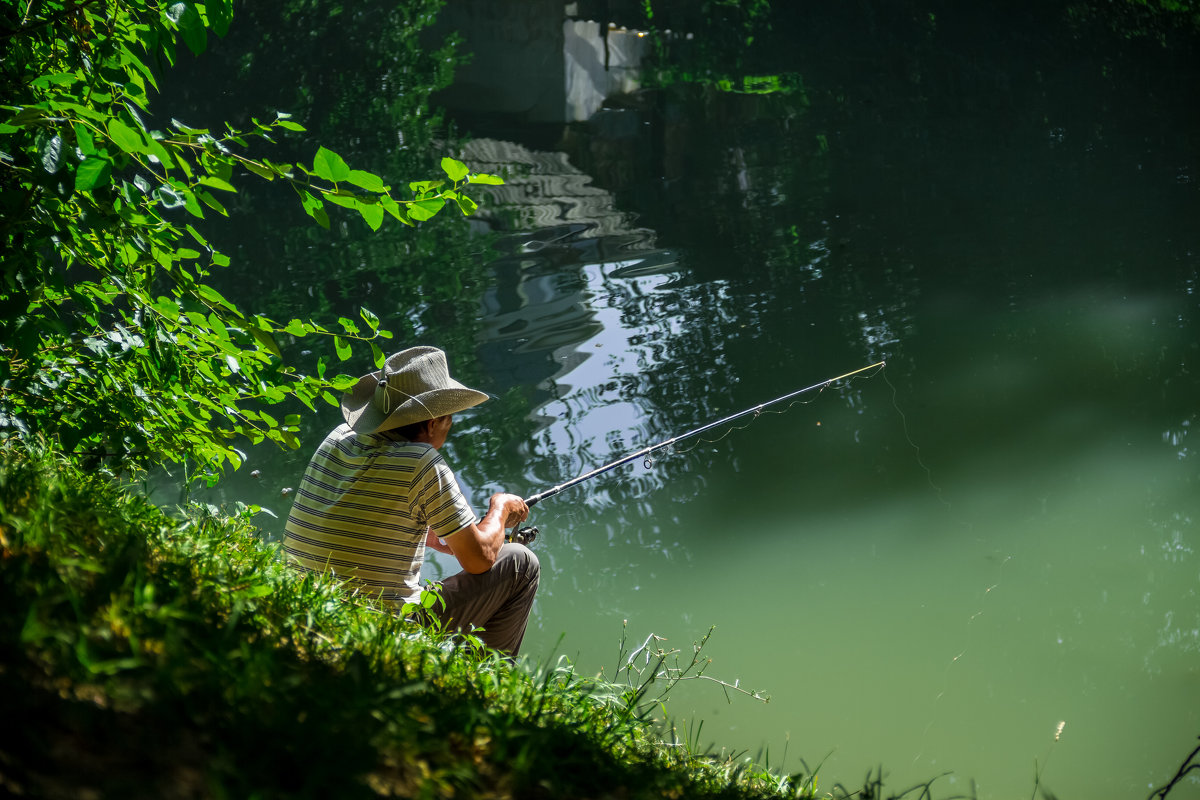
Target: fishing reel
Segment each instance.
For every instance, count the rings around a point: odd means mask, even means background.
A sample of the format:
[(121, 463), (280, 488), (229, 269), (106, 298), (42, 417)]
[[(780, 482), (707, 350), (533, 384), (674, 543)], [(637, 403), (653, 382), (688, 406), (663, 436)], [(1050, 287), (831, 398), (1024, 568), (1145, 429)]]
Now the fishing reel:
[(515, 530), (507, 536), (508, 541), (530, 546), (536, 538), (540, 532), (537, 527), (530, 525)]

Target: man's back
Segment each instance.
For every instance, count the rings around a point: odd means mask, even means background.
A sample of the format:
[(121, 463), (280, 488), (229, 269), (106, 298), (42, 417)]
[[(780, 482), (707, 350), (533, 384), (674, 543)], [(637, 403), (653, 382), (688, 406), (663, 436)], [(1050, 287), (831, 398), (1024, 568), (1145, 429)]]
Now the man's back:
[(349, 579), (369, 593), (399, 603), (415, 599), (420, 589), (420, 570), (424, 557), (427, 528), (444, 537), (476, 521), (450, 470), (438, 452), (427, 444), (393, 438), (384, 433), (360, 434), (344, 424), (334, 429), (321, 444), (307, 467), (286, 525), (283, 549), (291, 561), (312, 571), (327, 571)]

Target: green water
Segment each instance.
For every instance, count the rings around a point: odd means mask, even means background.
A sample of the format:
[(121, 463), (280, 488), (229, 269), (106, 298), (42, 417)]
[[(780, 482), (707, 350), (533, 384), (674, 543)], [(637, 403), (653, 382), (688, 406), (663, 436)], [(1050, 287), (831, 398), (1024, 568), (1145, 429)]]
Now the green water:
[[(701, 682), (681, 686), (669, 707), (682, 736), (702, 718), (701, 743), (762, 756), (791, 770), (824, 761), (820, 776), (855, 787), (867, 770), (882, 764), (894, 789), (952, 771), (938, 783), (947, 794), (975, 782), (980, 798), (1032, 792), (1035, 763), (1045, 785), (1060, 796), (1127, 797), (1169, 778), (1200, 721), (1196, 705), (1200, 635), (1194, 520), (1200, 511), (1187, 435), (1195, 412), (1163, 401), (1168, 374), (1179, 375), (1163, 351), (1188, 346), (1177, 324), (1188, 297), (1133, 298), (1092, 289), (1072, 297), (1034, 297), (1015, 310), (939, 298), (913, 309), (916, 318), (934, 318), (929, 346), (918, 333), (904, 339), (910, 352), (928, 348), (920, 370), (902, 356), (840, 396), (832, 390), (716, 442), (567, 491), (536, 509), (545, 578), (526, 648), (530, 654), (566, 653), (585, 671), (615, 671), (623, 622), (636, 646), (652, 631), (686, 652), (713, 625), (709, 674), (772, 695), (766, 706)], [(631, 342), (646, 330), (614, 322), (575, 346), (593, 357), (568, 373), (569, 396), (541, 409), (553, 421), (530, 450), (560, 454), (614, 432), (656, 428), (653, 411), (603, 387), (635, 374), (650, 352)], [(744, 393), (764, 400), (839, 373), (817, 367), (752, 374)], [(619, 297), (696, 292), (661, 276), (589, 298), (599, 320)], [(564, 478), (603, 462), (602, 458), (566, 459)], [(619, 443), (628, 448), (656, 441), (629, 433)]]
[[(1049, 20), (938, 8), (928, 16), (865, 3), (779, 12), (768, 46), (747, 56), (749, 67), (784, 73), (804, 90), (783, 96), (727, 95), (688, 87), (623, 99), (584, 122), (556, 124), (456, 110), (460, 131), (476, 137), (462, 156), (475, 169), (508, 173), (509, 185), (487, 197), (479, 220), (500, 239), (459, 237), (451, 255), (406, 267), (397, 247), (314, 243), (321, 253), (351, 252), (323, 285), (306, 284), (327, 262), (304, 263), (304, 247), (255, 259), (265, 279), (336, 315), (365, 302), (403, 333), (397, 344), (442, 343), (499, 400), (458, 421), (446, 453), (479, 506), (497, 488), (536, 493), (624, 454), (764, 401), (884, 359), (887, 365), (709, 438), (616, 470), (536, 506), (543, 582), (523, 651), (537, 661), (568, 654), (583, 673), (615, 673), (623, 631), (634, 647), (654, 632), (685, 653), (711, 628), (708, 675), (771, 695), (767, 705), (699, 680), (678, 686), (667, 708), (682, 737), (791, 771), (820, 766), (819, 789), (856, 788), (881, 765), (891, 792), (937, 777), (934, 796), (1031, 797), (1036, 780), (1059, 798), (1140, 798), (1169, 779), (1200, 733), (1200, 477), (1193, 429), (1200, 423), (1200, 237), (1198, 73), (1194, 57), (1102, 31), (1037, 27)], [(249, 467), (217, 488), (215, 498), (259, 502), (282, 517), (308, 452), (278, 456), (254, 450)], [(338, 416), (326, 408), (302, 434), (313, 445)], [(1170, 796), (1200, 798), (1195, 773)], [(260, 247), (271, 235), (249, 232), (238, 248)]]

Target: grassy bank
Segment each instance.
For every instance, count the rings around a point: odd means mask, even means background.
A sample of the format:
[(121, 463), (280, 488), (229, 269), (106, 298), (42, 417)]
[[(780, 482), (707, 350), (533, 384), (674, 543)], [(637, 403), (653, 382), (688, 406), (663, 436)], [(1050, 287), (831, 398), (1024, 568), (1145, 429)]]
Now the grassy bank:
[(369, 797), (811, 797), (814, 783), (803, 776), (773, 776), (744, 760), (717, 762), (660, 742), (661, 732), (645, 717), (645, 686), (614, 686), (579, 677), (565, 662), (541, 667), (509, 663), (464, 640), (431, 635), (347, 597), (331, 583), (297, 575), (283, 566), (275, 548), (258, 539), (248, 518), (220, 517), (199, 509), (186, 519), (171, 517), (105, 475), (57, 458), (8, 449), (0, 469), (0, 691), (9, 710), (0, 737), (0, 791), (43, 797)]

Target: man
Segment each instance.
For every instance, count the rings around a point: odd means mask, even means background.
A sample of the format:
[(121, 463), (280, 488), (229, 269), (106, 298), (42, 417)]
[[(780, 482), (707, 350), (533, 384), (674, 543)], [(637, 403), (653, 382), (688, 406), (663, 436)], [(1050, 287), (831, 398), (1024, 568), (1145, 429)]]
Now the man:
[(505, 529), (519, 524), (529, 513), (522, 498), (505, 492), (492, 495), (486, 515), (477, 520), (440, 451), (450, 430), (453, 414), (483, 402), (488, 396), (450, 378), (444, 352), (434, 347), (413, 347), (390, 356), (381, 370), (367, 374), (341, 400), (344, 421), (325, 438), (307, 467), (287, 522), (283, 548), (290, 561), (304, 569), (331, 573), (348, 579), (351, 586), (396, 605), (421, 602), (420, 572), (427, 546), (455, 557), (464, 570), (440, 583), (441, 601), (431, 611), (454, 629), (483, 628), (479, 635), (487, 645), (514, 657), (519, 650), (539, 580), (539, 560), (526, 546), (505, 542)]

